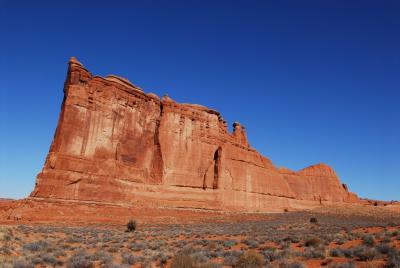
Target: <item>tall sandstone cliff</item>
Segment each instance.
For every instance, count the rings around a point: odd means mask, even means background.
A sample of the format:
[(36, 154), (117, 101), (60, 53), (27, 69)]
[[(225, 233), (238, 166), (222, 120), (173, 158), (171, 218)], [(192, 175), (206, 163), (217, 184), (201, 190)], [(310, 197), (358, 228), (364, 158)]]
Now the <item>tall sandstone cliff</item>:
[(71, 58), (64, 87), (64, 98), (57, 129), (42, 171), (37, 177), (36, 186), (30, 197), (122, 204), (139, 204), (161, 207), (194, 208), (233, 211), (281, 211), (287, 208), (301, 209), (336, 202), (358, 202), (358, 197), (341, 184), (333, 169), (323, 164), (314, 165), (297, 172), (282, 168), (276, 168), (270, 160), (260, 154), (248, 144), (244, 126), (234, 122), (232, 134), (228, 132), (226, 123), (218, 112), (200, 105), (178, 103), (166, 96), (161, 99), (154, 94), (145, 92), (125, 79), (115, 76), (100, 77), (94, 76), (79, 63), (75, 58)]

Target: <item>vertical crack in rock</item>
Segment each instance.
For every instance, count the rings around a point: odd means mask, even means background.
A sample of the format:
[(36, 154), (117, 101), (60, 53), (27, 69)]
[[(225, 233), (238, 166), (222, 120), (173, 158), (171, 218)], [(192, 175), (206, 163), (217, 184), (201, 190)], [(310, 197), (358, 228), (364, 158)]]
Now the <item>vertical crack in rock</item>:
[(218, 189), (218, 180), (220, 175), (221, 167), (221, 161), (222, 149), (223, 148), (219, 147), (214, 154), (214, 160), (213, 158), (214, 164), (214, 175), (213, 186), (212, 184), (213, 189)]
[(205, 190), (207, 187), (207, 181), (206, 183), (207, 179), (207, 174), (210, 166), (208, 167), (207, 168), (204, 173), (203, 180), (203, 187), (201, 187)]
[(154, 147), (155, 145), (153, 156), (150, 175), (152, 182), (157, 183), (162, 183), (163, 179), (163, 165), (164, 167), (161, 148), (160, 139), (160, 130), (161, 120), (163, 113), (163, 105), (161, 101), (160, 103), (160, 113), (156, 121), (155, 131), (154, 138)]
[(115, 149), (115, 160), (118, 161), (119, 159), (119, 149), (120, 143), (118, 142)]
[(82, 144), (80, 153), (82, 157), (85, 154), (88, 140), (89, 138), (91, 122), (91, 112), (90, 110), (86, 110), (85, 127), (84, 131), (84, 135)]

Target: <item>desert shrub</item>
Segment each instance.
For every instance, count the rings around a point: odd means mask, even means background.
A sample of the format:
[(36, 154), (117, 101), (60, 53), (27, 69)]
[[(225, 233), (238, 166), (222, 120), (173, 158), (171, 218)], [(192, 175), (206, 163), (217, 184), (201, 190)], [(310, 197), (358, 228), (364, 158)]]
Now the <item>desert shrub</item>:
[(389, 255), (387, 263), (385, 267), (388, 268), (400, 268), (400, 253), (398, 252), (390, 255)]
[(298, 262), (291, 262), (290, 264), (289, 262), (288, 268), (305, 268), (305, 267), (302, 263)]
[(227, 248), (231, 248), (233, 246), (237, 244), (237, 242), (233, 240), (227, 240), (223, 242), (223, 246)]
[(294, 243), (299, 243), (300, 241), (299, 237), (295, 236), (288, 236), (284, 238), (283, 241)]
[(311, 217), (310, 219), (310, 223), (318, 223), (318, 221), (316, 217)]
[(225, 256), (223, 262), (225, 266), (232, 266), (236, 263), (238, 259), (237, 257), (232, 255), (227, 255), (229, 256)]
[[(293, 253), (291, 249), (285, 249), (283, 250), (277, 250), (273, 251), (272, 255), (268, 256), (271, 260), (271, 261), (276, 260), (281, 260), (290, 258), (290, 257)], [(266, 253), (264, 250), (263, 254), (263, 255)], [(267, 260), (269, 259), (267, 258), (266, 258)]]
[(91, 259), (91, 255), (90, 255), (84, 251), (79, 251), (75, 253), (68, 259), (67, 263), (67, 267), (70, 268), (92, 268), (93, 266), (92, 260)]
[(244, 254), (243, 253), (242, 251), (233, 250), (231, 251), (227, 251), (223, 252), (224, 262), (225, 265), (229, 266), (233, 266), (237, 261), (240, 256)]
[(145, 249), (146, 245), (140, 242), (135, 242), (137, 243), (132, 243), (129, 248), (134, 251), (139, 251)]
[[(208, 245), (209, 241), (208, 243), (208, 240), (202, 239), (195, 239), (197, 240), (193, 240), (192, 243), (193, 245), (197, 245), (204, 246)], [(218, 243), (222, 243), (224, 241), (217, 240), (219, 241), (215, 241)]]
[(207, 262), (210, 258), (210, 252), (206, 251), (196, 251), (190, 255), (194, 260), (197, 263), (203, 263)]
[(302, 254), (304, 258), (309, 259), (314, 259), (318, 258), (321, 259), (325, 258), (325, 253), (324, 249), (319, 248), (315, 248), (311, 247), (312, 248), (307, 248), (305, 249), (303, 254)]
[(191, 246), (186, 246), (184, 247), (177, 253), (181, 254), (190, 255), (196, 252), (196, 250)]
[(32, 261), (29, 261), (23, 258), (18, 258), (13, 261), (12, 267), (15, 268), (34, 268), (34, 265), (30, 262)]
[(183, 253), (179, 253), (172, 258), (171, 267), (172, 268), (195, 268), (196, 266), (196, 264), (193, 258), (189, 255), (187, 255)]
[(67, 256), (66, 255), (66, 254), (63, 250), (59, 249), (56, 249), (53, 253), (55, 257)]
[(378, 244), (375, 248), (379, 253), (384, 254), (388, 254), (392, 251), (394, 250), (389, 244), (385, 243), (381, 244)]
[(250, 268), (261, 267), (263, 264), (264, 266), (265, 261), (264, 257), (260, 254), (254, 251), (250, 250), (241, 255), (234, 266), (234, 267), (243, 268)]
[(373, 236), (371, 235), (365, 235), (364, 237), (363, 235), (362, 241), (364, 245), (369, 246), (370, 246), (370, 247), (375, 245), (375, 241)]
[(291, 242), (289, 241), (282, 241), (279, 243), (282, 248), (282, 249), (286, 249), (290, 248), (291, 244)]
[(102, 264), (111, 264), (113, 260), (113, 256), (110, 254), (102, 250), (98, 250), (100, 251), (97, 251), (91, 256), (91, 260), (95, 261), (99, 261)]
[(133, 220), (129, 220), (127, 224), (127, 232), (134, 232), (136, 229), (137, 225), (136, 221)]
[(290, 262), (287, 260), (282, 260), (277, 263), (277, 266), (273, 266), (273, 267), (286, 268), (304, 268), (305, 266), (299, 262), (293, 261), (295, 262)]
[(353, 258), (353, 250), (351, 249), (343, 249), (342, 251), (345, 257), (348, 258)]
[(383, 238), (382, 241), (384, 243), (390, 243), (391, 242), (391, 238), (388, 236), (387, 236)]
[(223, 257), (224, 255), (224, 251), (225, 253), (224, 249), (219, 247), (220, 248), (216, 248), (218, 249), (212, 251), (208, 251), (208, 256), (211, 258), (216, 258)]
[(335, 248), (331, 249), (329, 253), (331, 255), (329, 256), (336, 257), (340, 257), (344, 256), (344, 254), (342, 250), (340, 249), (342, 248)]
[(280, 258), (279, 254), (277, 254), (277, 251), (272, 249), (267, 249), (262, 252), (262, 254), (266, 260), (267, 262), (271, 262)]
[(42, 258), (41, 258), (37, 256), (38, 257), (35, 257), (31, 260), (32, 264), (36, 265), (40, 264), (44, 263), (43, 262)]
[(34, 242), (23, 245), (23, 249), (28, 251), (35, 252), (41, 251), (48, 247), (48, 243), (45, 241), (36, 241), (38, 242)]
[(121, 259), (123, 264), (125, 264), (134, 265), (138, 260), (136, 256), (131, 254), (132, 253), (125, 253), (121, 254)]
[(304, 243), (306, 247), (317, 247), (323, 243), (323, 242), (320, 238), (316, 237), (312, 237), (308, 239)]
[(354, 256), (358, 258), (362, 261), (370, 261), (376, 258), (378, 254), (378, 252), (373, 248), (362, 246), (360, 246), (354, 249)]
[(253, 249), (256, 248), (257, 248), (259, 243), (257, 241), (253, 240), (247, 240), (246, 239), (245, 244), (249, 246), (248, 247)]
[(68, 243), (83, 243), (84, 241), (84, 237), (83, 237), (80, 235), (73, 235), (73, 236), (68, 238), (66, 241)]
[(163, 253), (160, 253), (160, 255), (158, 257), (160, 264), (160, 265), (165, 266), (168, 260), (168, 256)]
[(342, 245), (346, 242), (344, 238), (337, 238), (335, 241), (336, 244), (341, 245)]
[(205, 263), (199, 264), (196, 266), (199, 268), (222, 268), (222, 265), (218, 263), (214, 263), (209, 262)]
[(329, 265), (329, 268), (353, 268), (355, 267), (353, 263), (352, 262), (349, 262), (345, 263), (337, 263)]
[(54, 266), (59, 263), (57, 259), (54, 255), (46, 253), (42, 257), (42, 261), (47, 264), (50, 264)]
[(109, 248), (108, 251), (108, 252), (113, 253), (114, 253), (118, 252), (120, 247), (116, 246), (113, 246)]

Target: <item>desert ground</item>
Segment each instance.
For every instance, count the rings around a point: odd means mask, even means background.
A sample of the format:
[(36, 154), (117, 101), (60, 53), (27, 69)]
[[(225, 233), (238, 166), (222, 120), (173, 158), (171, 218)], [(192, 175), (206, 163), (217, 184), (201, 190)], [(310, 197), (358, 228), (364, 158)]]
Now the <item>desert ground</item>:
[[(101, 217), (82, 222), (77, 220), (67, 221), (61, 217), (50, 217), (46, 220), (32, 222), (32, 218), (3, 219), (0, 226), (0, 267), (187, 267), (400, 267), (400, 215), (398, 206), (377, 207), (362, 205), (350, 205), (346, 206), (328, 206), (308, 211), (291, 211), (279, 213), (231, 213), (227, 214), (182, 210), (159, 210), (143, 209), (129, 215), (120, 216), (120, 220), (110, 221)], [(137, 224), (130, 231), (126, 230), (129, 217)], [(111, 217), (117, 218), (117, 212), (123, 213), (117, 210)], [(62, 208), (61, 215), (67, 210)]]

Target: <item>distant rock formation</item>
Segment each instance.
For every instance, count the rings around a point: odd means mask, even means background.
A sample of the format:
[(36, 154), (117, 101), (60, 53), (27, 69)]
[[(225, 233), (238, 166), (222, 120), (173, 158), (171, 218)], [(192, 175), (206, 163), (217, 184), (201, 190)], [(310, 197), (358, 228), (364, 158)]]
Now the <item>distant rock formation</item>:
[(234, 211), (282, 211), (286, 209), (300, 209), (338, 202), (358, 202), (358, 196), (348, 191), (347, 186), (341, 183), (335, 173), (329, 166), (322, 164), (314, 165), (297, 172), (282, 168), (276, 168), (270, 160), (260, 154), (249, 145), (244, 126), (237, 122), (233, 123), (233, 133), (228, 132), (226, 123), (218, 112), (200, 105), (178, 103), (167, 96), (160, 98), (151, 92), (147, 94), (126, 79), (112, 75), (105, 77), (94, 76), (79, 62), (75, 58), (71, 58), (64, 87), (64, 97), (57, 129), (42, 171), (37, 177), (35, 188), (31, 194), (32, 198), (85, 201), (118, 204), (142, 204), (159, 207), (171, 207)]

